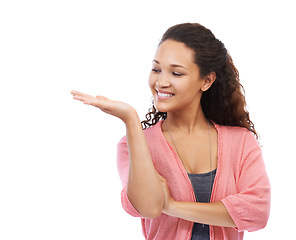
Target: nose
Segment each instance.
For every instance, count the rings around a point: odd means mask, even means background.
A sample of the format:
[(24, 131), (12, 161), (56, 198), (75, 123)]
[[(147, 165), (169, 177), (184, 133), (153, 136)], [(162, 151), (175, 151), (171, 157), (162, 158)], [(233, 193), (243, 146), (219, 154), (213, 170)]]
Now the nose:
[(166, 74), (162, 73), (163, 74), (160, 74), (156, 83), (156, 86), (160, 87), (158, 88), (162, 88), (169, 87), (170, 86), (170, 82), (168, 76)]

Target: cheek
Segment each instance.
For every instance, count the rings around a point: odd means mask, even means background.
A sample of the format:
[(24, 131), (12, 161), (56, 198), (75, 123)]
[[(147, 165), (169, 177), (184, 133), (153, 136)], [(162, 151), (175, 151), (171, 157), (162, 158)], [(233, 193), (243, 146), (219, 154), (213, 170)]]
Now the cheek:
[(154, 89), (154, 87), (157, 81), (157, 78), (154, 76), (152, 75), (154, 74), (150, 74), (148, 79), (148, 83), (151, 90), (152, 92), (156, 91)]
[(187, 79), (186, 78), (186, 82), (184, 78), (184, 80), (181, 85), (179, 82), (174, 84), (175, 89), (177, 89), (178, 97), (179, 95), (182, 100), (186, 100), (194, 98), (201, 92), (201, 86), (197, 80)]

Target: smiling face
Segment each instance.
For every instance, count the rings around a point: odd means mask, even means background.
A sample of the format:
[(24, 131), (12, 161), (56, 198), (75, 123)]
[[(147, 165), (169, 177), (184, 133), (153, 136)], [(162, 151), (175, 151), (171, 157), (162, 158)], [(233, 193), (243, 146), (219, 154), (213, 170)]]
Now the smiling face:
[(199, 68), (194, 62), (194, 54), (192, 50), (182, 43), (170, 39), (163, 42), (157, 49), (153, 63), (152, 70), (149, 77), (149, 85), (153, 95), (156, 109), (161, 112), (167, 112), (185, 110), (196, 110), (200, 103), (200, 99), (203, 91), (207, 90), (210, 86), (207, 82), (207, 77), (201, 78)]

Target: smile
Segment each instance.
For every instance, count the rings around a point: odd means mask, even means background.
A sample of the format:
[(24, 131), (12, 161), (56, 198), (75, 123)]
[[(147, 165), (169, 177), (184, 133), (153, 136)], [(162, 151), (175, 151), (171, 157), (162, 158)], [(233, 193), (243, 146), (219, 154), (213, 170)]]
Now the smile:
[(163, 97), (172, 97), (174, 94), (165, 93), (157, 92), (158, 96)]
[(157, 100), (165, 100), (170, 98), (174, 96), (176, 94), (161, 92), (157, 91), (157, 95), (156, 96)]

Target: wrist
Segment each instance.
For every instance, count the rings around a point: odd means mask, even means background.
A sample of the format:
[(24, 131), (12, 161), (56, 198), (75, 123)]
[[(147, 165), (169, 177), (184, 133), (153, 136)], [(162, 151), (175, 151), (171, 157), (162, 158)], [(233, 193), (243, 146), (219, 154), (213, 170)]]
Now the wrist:
[(137, 111), (133, 108), (132, 108), (125, 117), (126, 118), (122, 119), (126, 126), (129, 127), (136, 126), (134, 125), (140, 122), (140, 120), (138, 116)]
[(163, 209), (163, 213), (164, 213), (170, 216), (174, 216), (174, 214), (176, 207), (178, 203), (178, 202), (171, 198), (165, 205), (165, 207)]

